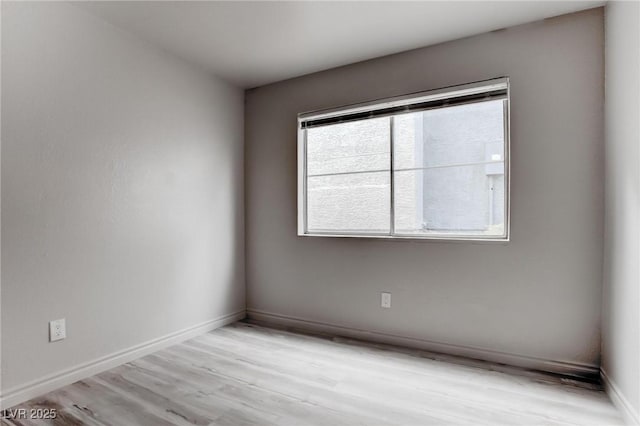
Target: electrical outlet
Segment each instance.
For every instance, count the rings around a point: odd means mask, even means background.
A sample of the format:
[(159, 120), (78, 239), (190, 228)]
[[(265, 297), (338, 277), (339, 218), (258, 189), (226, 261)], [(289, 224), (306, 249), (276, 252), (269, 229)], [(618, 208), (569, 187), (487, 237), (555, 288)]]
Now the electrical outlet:
[(54, 320), (49, 322), (49, 342), (53, 342), (67, 338), (66, 337), (66, 325), (64, 317), (63, 319)]
[(382, 292), (384, 293), (381, 293), (381, 307), (386, 308), (390, 308), (391, 306), (391, 293), (386, 292)]

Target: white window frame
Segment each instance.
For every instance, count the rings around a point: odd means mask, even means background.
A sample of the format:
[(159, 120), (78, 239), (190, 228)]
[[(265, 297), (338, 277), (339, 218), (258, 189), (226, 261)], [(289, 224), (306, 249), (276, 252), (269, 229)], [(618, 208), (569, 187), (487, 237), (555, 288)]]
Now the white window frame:
[[(465, 241), (481, 241), (506, 242), (510, 240), (510, 186), (510, 100), (509, 77), (500, 78), (453, 86), (334, 108), (308, 112), (298, 114), (297, 160), (298, 198), (297, 202), (298, 236), (373, 238), (391, 239)], [(502, 236), (463, 234), (454, 235), (444, 234), (415, 235), (399, 234), (394, 232), (393, 135), (390, 144), (391, 167), (390, 171), (391, 181), (390, 188), (391, 220), (390, 233), (377, 234), (350, 232), (307, 232), (307, 186), (306, 123), (314, 120), (335, 119), (352, 114), (383, 114), (393, 108), (404, 112), (413, 111), (412, 106), (417, 111), (433, 108), (443, 108), (449, 106), (449, 102), (462, 104), (490, 100), (490, 95), (497, 92), (504, 93), (499, 99), (504, 99), (504, 171), (505, 175), (504, 202), (504, 232)], [(434, 105), (427, 107), (418, 107), (418, 105)]]

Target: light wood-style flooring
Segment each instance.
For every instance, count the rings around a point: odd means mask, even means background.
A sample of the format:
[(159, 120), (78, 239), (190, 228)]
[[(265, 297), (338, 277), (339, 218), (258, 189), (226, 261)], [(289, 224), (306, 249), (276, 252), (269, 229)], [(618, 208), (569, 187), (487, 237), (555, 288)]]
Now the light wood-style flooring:
[(617, 425), (622, 421), (606, 395), (595, 385), (576, 385), (556, 377), (514, 369), (508, 372), (491, 370), (491, 364), (454, 358), (420, 351), (275, 329), (243, 322), (238, 322), (68, 386), (14, 408), (55, 408), (59, 414), (55, 421), (3, 420), (2, 425), (56, 424), (61, 425), (287, 425), (438, 425), (457, 424), (480, 425)]

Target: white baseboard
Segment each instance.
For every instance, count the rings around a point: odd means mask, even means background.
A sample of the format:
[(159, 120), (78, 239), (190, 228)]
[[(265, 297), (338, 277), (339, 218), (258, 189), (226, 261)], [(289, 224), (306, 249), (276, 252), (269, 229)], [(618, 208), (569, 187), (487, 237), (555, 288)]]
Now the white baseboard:
[(631, 425), (640, 425), (640, 417), (639, 413), (635, 412), (633, 408), (627, 399), (613, 380), (609, 377), (604, 369), (600, 369), (601, 378), (605, 388), (605, 390), (614, 404), (620, 411), (626, 424)]
[(267, 312), (254, 309), (247, 309), (247, 317), (256, 321), (304, 330), (374, 342), (419, 349), (431, 352), (468, 358), (516, 367), (553, 373), (565, 376), (593, 379), (599, 376), (599, 366), (558, 360), (551, 360), (469, 346), (451, 344), (360, 329)]
[(77, 366), (50, 375), (42, 378), (7, 390), (0, 397), (0, 409), (8, 408), (75, 382), (86, 378), (131, 361), (164, 348), (170, 346), (215, 329), (242, 319), (246, 316), (246, 312), (244, 310), (228, 314), (166, 335)]

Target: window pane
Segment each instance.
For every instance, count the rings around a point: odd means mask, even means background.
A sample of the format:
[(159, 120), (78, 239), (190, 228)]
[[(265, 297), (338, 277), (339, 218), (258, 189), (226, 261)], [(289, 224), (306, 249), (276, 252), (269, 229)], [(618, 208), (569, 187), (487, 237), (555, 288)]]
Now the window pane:
[(504, 174), (494, 173), (489, 164), (432, 168), (420, 170), (394, 172), (395, 226), (397, 234), (430, 235), (457, 235), (500, 236), (504, 235)]
[(455, 235), (504, 236), (505, 185), (504, 166), (504, 135), (503, 100), (470, 104), (396, 116), (394, 120), (394, 192), (395, 232), (401, 234), (424, 235)]
[(390, 226), (390, 118), (386, 117), (311, 128), (307, 130), (307, 228), (309, 232), (346, 232), (389, 233)]
[(389, 118), (385, 117), (311, 128), (307, 130), (307, 175), (329, 174), (362, 171), (390, 170), (389, 126)]
[(390, 229), (390, 172), (369, 172), (364, 173), (314, 177), (309, 177), (307, 181), (307, 226), (309, 232), (351, 232), (388, 233)]

